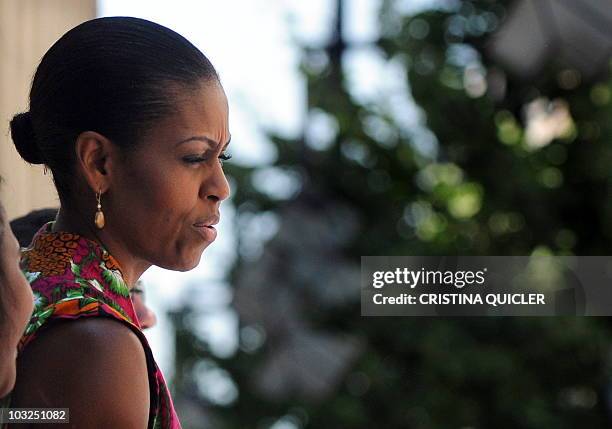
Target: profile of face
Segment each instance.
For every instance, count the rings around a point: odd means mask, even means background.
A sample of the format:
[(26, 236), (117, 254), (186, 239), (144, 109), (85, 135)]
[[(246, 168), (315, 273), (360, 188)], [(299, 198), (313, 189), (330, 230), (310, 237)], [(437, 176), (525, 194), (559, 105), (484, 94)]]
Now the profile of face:
[(20, 254), (18, 243), (8, 223), (4, 209), (0, 203), (0, 313), (0, 339), (2, 346), (0, 350), (0, 397), (5, 396), (12, 388), (14, 384), (16, 371), (15, 362), (17, 351), (17, 345), (33, 310), (33, 295), (29, 284), (20, 270), (19, 265)]
[(157, 321), (156, 315), (154, 311), (146, 305), (144, 295), (144, 287), (143, 283), (140, 279), (136, 284), (135, 287), (130, 290), (131, 297), (135, 312), (138, 319), (143, 330), (144, 329), (148, 329), (156, 325)]
[(229, 196), (229, 186), (222, 168), (222, 163), (230, 139), (228, 117), (228, 102), (221, 86), (217, 81), (204, 82), (193, 90), (180, 89), (177, 93), (176, 112), (153, 124), (146, 132), (141, 142), (132, 150), (121, 152), (117, 147), (105, 161), (105, 191), (102, 198), (102, 207), (107, 225), (98, 233), (103, 242), (117, 242), (133, 257), (140, 259), (144, 265), (156, 265), (164, 268), (181, 271), (189, 270), (198, 265), (203, 251), (217, 238), (214, 226), (219, 220), (220, 203)]

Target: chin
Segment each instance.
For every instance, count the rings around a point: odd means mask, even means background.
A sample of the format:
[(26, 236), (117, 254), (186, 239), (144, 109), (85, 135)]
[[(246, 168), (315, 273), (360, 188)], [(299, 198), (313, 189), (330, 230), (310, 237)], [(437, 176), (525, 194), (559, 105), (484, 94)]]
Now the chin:
[(189, 271), (197, 267), (201, 260), (202, 252), (200, 252), (195, 255), (191, 255), (191, 256), (176, 260), (170, 263), (168, 261), (164, 261), (164, 263), (154, 264), (162, 268), (174, 271), (184, 272)]

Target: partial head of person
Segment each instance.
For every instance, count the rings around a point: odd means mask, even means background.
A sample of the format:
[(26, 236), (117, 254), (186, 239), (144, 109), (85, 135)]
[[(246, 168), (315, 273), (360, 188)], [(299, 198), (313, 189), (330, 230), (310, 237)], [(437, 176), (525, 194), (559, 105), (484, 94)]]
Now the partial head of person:
[(131, 285), (150, 264), (182, 272), (194, 268), (199, 262), (202, 252), (217, 237), (213, 225), (219, 221), (219, 204), (229, 196), (229, 187), (222, 168), (230, 138), (227, 100), (215, 69), (202, 52), (177, 33), (153, 22), (131, 17), (108, 17), (88, 21), (67, 32), (45, 54), (34, 76), (29, 98), (29, 111), (16, 115), (11, 122), (11, 134), (16, 147), (23, 159), (32, 164), (43, 164), (51, 171), (61, 202), (56, 228), (70, 230), (100, 241), (126, 269), (126, 279)]
[(137, 316), (142, 329), (148, 329), (154, 327), (157, 322), (157, 318), (155, 312), (145, 304), (145, 294), (144, 283), (140, 279), (130, 291), (131, 298), (133, 303), (135, 312)]
[(10, 226), (21, 247), (28, 247), (36, 233), (43, 225), (56, 219), (58, 208), (44, 208), (34, 210), (23, 216), (10, 220)]
[(19, 266), (20, 251), (18, 243), (10, 228), (4, 207), (0, 203), (0, 345), (0, 398), (9, 393), (15, 383), (17, 346), (32, 312), (33, 308), (33, 295), (29, 284), (21, 272)]

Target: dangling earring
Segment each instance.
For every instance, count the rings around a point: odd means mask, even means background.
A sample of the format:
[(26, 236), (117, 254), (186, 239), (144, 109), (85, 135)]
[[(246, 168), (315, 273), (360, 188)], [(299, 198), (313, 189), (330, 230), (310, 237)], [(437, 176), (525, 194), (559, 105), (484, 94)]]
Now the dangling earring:
[(48, 169), (47, 165), (44, 165), (43, 171), (45, 176), (48, 174)]
[(96, 194), (97, 204), (97, 210), (95, 214), (94, 222), (97, 228), (99, 229), (103, 229), (105, 225), (105, 219), (103, 211), (102, 213), (101, 202), (101, 195), (102, 193), (100, 189)]

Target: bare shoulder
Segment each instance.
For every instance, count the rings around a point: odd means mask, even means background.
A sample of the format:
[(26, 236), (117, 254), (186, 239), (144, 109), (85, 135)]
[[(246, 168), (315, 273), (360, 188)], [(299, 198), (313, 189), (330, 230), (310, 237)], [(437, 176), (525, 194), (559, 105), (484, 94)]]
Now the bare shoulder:
[(118, 321), (105, 318), (97, 317), (72, 321), (61, 321), (42, 333), (25, 348), (18, 361), (17, 380), (12, 403), (12, 407), (54, 407), (69, 408), (71, 426), (92, 428), (105, 427), (146, 428), (148, 419), (150, 396), (145, 353), (139, 338), (130, 328)]

